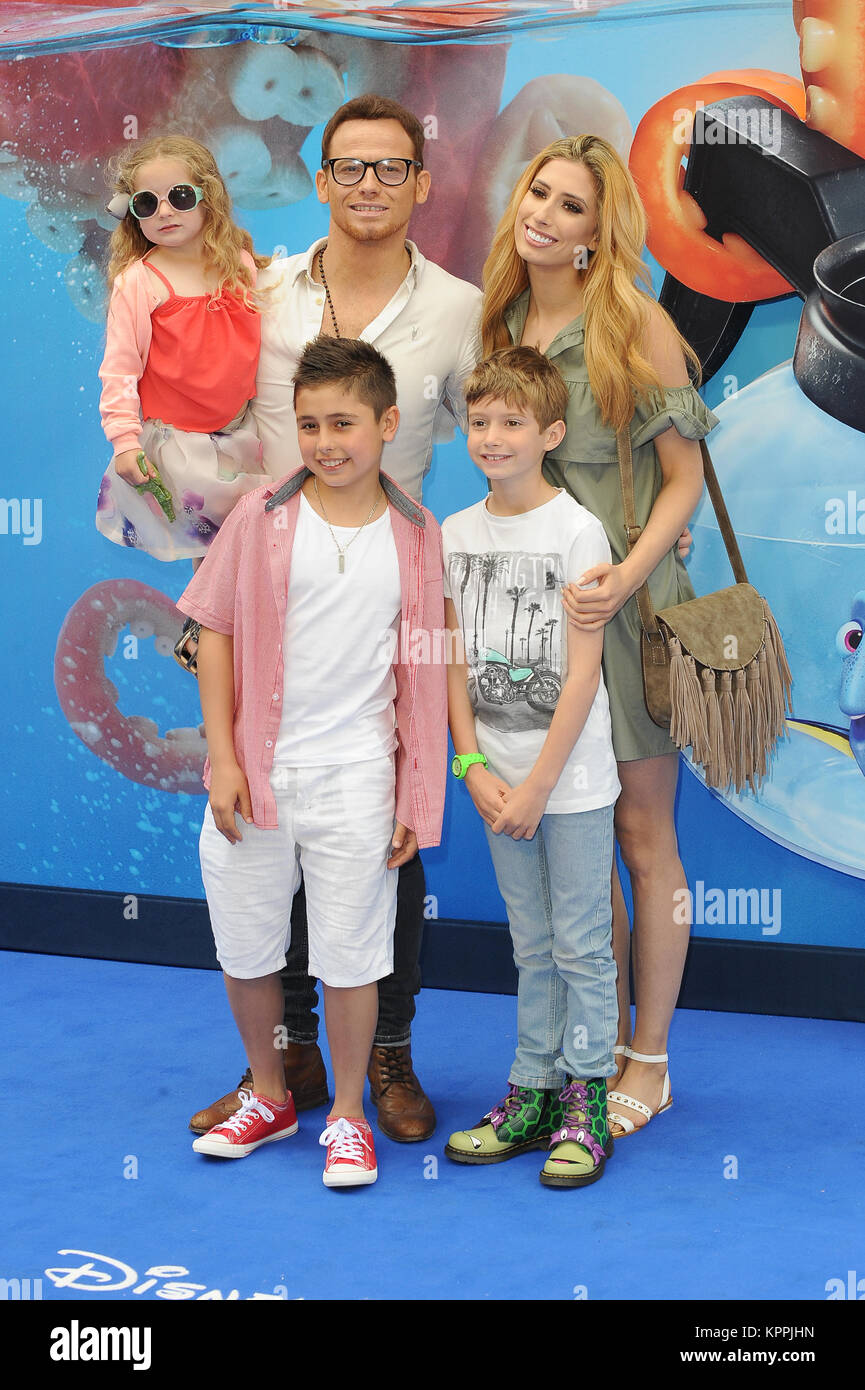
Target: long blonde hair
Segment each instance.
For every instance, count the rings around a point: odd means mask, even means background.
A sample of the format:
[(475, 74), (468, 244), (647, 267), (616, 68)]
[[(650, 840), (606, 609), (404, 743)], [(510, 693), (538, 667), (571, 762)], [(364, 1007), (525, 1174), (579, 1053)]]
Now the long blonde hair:
[[(249, 252), (259, 270), (268, 265), (271, 257), (256, 254), (250, 234), (235, 224), (232, 218), (230, 197), (212, 153), (202, 144), (187, 136), (173, 134), (148, 139), (126, 149), (109, 160), (105, 175), (116, 193), (134, 194), (137, 171), (145, 164), (159, 158), (177, 159), (186, 165), (190, 181), (203, 189), (203, 258), (205, 266), (217, 272), (217, 286), (210, 298), (211, 305), (224, 289), (238, 294), (249, 308), (257, 308), (251, 273), (241, 258), (241, 249)], [(135, 218), (129, 213), (112, 233), (109, 248), (110, 256), (107, 273), (109, 292), (117, 276), (152, 247)]]
[[(481, 327), (484, 356), (511, 343), (504, 316), (508, 305), (530, 284), (526, 264), (517, 253), (513, 230), (519, 207), (543, 166), (552, 159), (564, 159), (583, 164), (593, 177), (597, 197), (598, 247), (589, 257), (584, 277), (585, 356), (591, 390), (604, 423), (617, 430), (625, 427), (632, 416), (636, 397), (652, 399), (664, 387), (642, 350), (653, 296), (637, 286), (640, 280), (651, 290), (651, 278), (642, 257), (646, 236), (646, 215), (630, 172), (614, 147), (596, 135), (562, 138), (548, 145), (532, 160), (517, 183), (495, 233), (483, 271), (484, 296)], [(699, 359), (663, 308), (655, 306), (673, 330), (695, 380), (699, 380)]]

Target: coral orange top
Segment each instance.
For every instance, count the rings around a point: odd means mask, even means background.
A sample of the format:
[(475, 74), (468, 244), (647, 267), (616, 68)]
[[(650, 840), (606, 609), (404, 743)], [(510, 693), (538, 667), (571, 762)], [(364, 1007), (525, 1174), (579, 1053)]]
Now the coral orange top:
[(170, 296), (151, 312), (152, 338), (145, 368), (139, 382), (139, 399), (144, 419), (158, 419), (184, 431), (214, 433), (228, 424), (255, 393), (255, 380), (260, 348), (261, 314), (245, 306), (238, 296), (224, 292), (211, 303), (209, 295), (178, 296), (162, 272), (145, 260), (148, 269), (164, 281)]
[[(105, 433), (117, 454), (140, 446), (141, 419), (139, 390), (148, 400), (143, 416), (198, 433), (212, 433), (224, 428), (254, 394), (260, 343), (260, 315), (232, 295), (222, 295), (212, 310), (207, 308), (208, 296), (177, 297), (166, 280), (171, 297), (160, 305), (156, 269), (143, 258), (133, 261), (115, 280), (108, 309), (105, 353), (99, 372), (103, 385), (99, 406)], [(257, 272), (253, 257), (244, 249), (240, 254), (256, 284)]]

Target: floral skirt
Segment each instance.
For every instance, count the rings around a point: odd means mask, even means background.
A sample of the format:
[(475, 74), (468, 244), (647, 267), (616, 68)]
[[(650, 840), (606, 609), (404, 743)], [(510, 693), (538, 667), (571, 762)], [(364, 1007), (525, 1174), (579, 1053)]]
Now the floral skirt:
[(241, 496), (266, 482), (268, 476), (262, 461), (262, 446), (252, 426), (248, 403), (225, 428), (210, 435), (186, 432), (157, 420), (145, 420), (140, 437), (141, 448), (157, 469), (171, 500), (164, 507), (151, 492), (140, 493), (116, 473), (113, 460), (104, 474), (99, 491), (96, 516), (97, 529), (114, 543), (143, 550), (155, 558), (166, 561), (204, 556), (218, 530)]

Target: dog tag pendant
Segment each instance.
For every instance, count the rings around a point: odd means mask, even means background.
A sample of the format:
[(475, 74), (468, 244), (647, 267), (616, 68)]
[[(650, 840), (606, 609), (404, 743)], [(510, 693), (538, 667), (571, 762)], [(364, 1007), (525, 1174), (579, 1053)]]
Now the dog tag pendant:
[(345, 557), (343, 552), (340, 552), (338, 558), (338, 572), (342, 575), (345, 571)]

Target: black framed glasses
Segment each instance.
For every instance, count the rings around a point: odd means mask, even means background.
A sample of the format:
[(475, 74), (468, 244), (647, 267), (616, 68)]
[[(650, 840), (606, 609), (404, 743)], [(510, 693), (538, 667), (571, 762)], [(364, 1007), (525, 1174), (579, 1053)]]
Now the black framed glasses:
[(336, 182), (342, 185), (354, 185), (361, 182), (367, 170), (372, 168), (379, 183), (388, 186), (399, 186), (406, 182), (410, 169), (422, 170), (423, 166), (419, 160), (403, 158), (389, 158), (372, 161), (343, 157), (339, 158), (322, 159), (322, 168), (328, 168)]
[[(185, 183), (179, 183), (168, 190), (164, 196), (174, 210), (184, 212), (193, 210), (203, 198), (203, 191), (201, 187)], [(157, 212), (162, 196), (148, 190), (139, 190), (129, 199), (129, 210), (137, 220), (147, 220)]]

